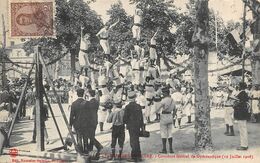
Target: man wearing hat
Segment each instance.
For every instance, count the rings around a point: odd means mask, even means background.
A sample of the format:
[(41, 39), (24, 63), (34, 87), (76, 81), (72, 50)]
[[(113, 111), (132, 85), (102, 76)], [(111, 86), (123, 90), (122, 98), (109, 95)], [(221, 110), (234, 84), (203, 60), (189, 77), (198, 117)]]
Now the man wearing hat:
[(172, 145), (173, 141), (172, 136), (172, 132), (173, 116), (175, 115), (176, 111), (175, 103), (173, 99), (172, 99), (170, 95), (170, 91), (168, 87), (167, 86), (162, 88), (163, 98), (158, 107), (157, 109), (156, 107), (156, 112), (159, 112), (159, 110), (161, 114), (160, 127), (160, 131), (162, 140), (162, 144), (163, 146), (162, 151), (159, 152), (162, 153), (167, 153), (166, 144), (168, 138), (169, 148), (169, 152), (174, 154)]
[(236, 105), (234, 105), (234, 117), (237, 121), (240, 134), (240, 147), (237, 148), (237, 150), (247, 150), (248, 148), (248, 140), (247, 123), (248, 118), (249, 120), (250, 115), (248, 111), (248, 104), (249, 99), (248, 95), (245, 90), (247, 86), (245, 83), (241, 82), (240, 84), (239, 82), (239, 92), (236, 97), (237, 99)]
[(121, 99), (117, 99), (114, 102), (115, 109), (111, 112), (111, 110), (108, 112), (110, 112), (108, 117), (107, 120), (108, 123), (112, 123), (112, 138), (111, 147), (112, 153), (110, 159), (110, 160), (114, 160), (115, 158), (115, 151), (116, 143), (118, 140), (119, 149), (119, 153), (118, 158), (121, 159), (122, 151), (123, 151), (123, 147), (125, 139), (125, 126), (123, 122), (124, 111), (122, 108), (122, 104)]
[[(79, 125), (79, 131), (82, 136), (83, 136), (84, 144), (84, 152), (91, 151), (93, 147), (92, 148), (92, 143), (97, 149), (98, 153), (100, 152), (103, 147), (100, 143), (95, 137), (95, 132), (97, 125), (98, 122), (97, 113), (99, 107), (99, 103), (95, 98), (95, 91), (93, 90), (89, 90), (90, 98), (89, 102), (85, 100), (80, 104), (82, 107), (80, 111), (79, 120), (80, 124)], [(87, 142), (88, 138), (90, 140), (90, 144), (87, 148)]]
[(131, 90), (128, 94), (129, 104), (128, 103), (125, 107), (125, 113), (123, 119), (124, 122), (127, 126), (129, 132), (130, 140), (130, 145), (132, 149), (131, 154), (131, 159), (127, 160), (130, 162), (136, 162), (141, 161), (141, 153), (140, 144), (139, 140), (140, 130), (143, 129), (143, 120), (142, 109), (140, 105), (136, 103), (135, 99), (136, 97), (136, 92), (132, 91)]

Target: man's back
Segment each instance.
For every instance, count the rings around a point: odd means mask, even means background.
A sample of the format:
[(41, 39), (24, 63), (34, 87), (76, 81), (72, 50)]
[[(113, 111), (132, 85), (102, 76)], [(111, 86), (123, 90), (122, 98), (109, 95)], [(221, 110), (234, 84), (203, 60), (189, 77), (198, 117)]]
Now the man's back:
[(90, 100), (89, 103), (89, 109), (88, 107), (89, 111), (89, 118), (91, 125), (95, 126), (96, 125), (98, 124), (98, 119), (97, 114), (99, 106), (99, 102), (94, 98)]
[(124, 118), (124, 123), (128, 125), (126, 126), (129, 128), (141, 128), (143, 125), (143, 120), (142, 109), (140, 105), (135, 102), (130, 102), (127, 106), (126, 104), (124, 117), (123, 120)]
[(79, 112), (83, 109), (83, 105), (82, 104), (85, 100), (82, 98), (80, 98), (78, 99), (72, 103), (71, 107), (70, 120), (70, 125), (74, 127), (76, 129), (80, 126), (78, 126), (79, 124), (79, 116), (81, 113)]
[(96, 126), (98, 122), (97, 118), (97, 113), (99, 105), (98, 101), (96, 99), (92, 99), (89, 101), (85, 101), (81, 103), (81, 108), (80, 113), (78, 119), (80, 123), (80, 128), (83, 130), (88, 130), (90, 128), (96, 127)]

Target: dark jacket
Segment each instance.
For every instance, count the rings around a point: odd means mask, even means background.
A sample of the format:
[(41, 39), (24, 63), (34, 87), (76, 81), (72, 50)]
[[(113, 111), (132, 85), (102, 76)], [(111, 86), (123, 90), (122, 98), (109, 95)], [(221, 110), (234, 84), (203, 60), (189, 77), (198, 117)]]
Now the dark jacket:
[(138, 129), (142, 128), (144, 123), (143, 124), (143, 119), (142, 110), (141, 106), (135, 102), (130, 102), (127, 106), (126, 104), (124, 116), (123, 119), (123, 121), (127, 126), (128, 129)]
[(238, 100), (234, 106), (234, 118), (237, 120), (248, 120), (250, 116), (248, 105), (248, 101), (249, 99), (248, 94), (244, 91), (242, 91), (236, 96)]
[(97, 113), (99, 106), (99, 104), (97, 100), (96, 99), (92, 99), (89, 101), (84, 101), (82, 104), (83, 109), (80, 110), (79, 121), (79, 131), (86, 136), (90, 138), (93, 137), (91, 138), (95, 137), (95, 132), (97, 124), (98, 124)]
[(80, 111), (84, 109), (84, 105), (81, 104), (86, 101), (82, 98), (78, 98), (77, 100), (72, 103), (71, 108), (70, 116), (70, 120), (69, 122), (70, 126), (73, 126), (76, 130), (79, 129), (79, 123), (80, 125), (79, 119)]
[(82, 109), (81, 112), (80, 117), (79, 117), (81, 122), (85, 122), (82, 125), (82, 127), (87, 128), (92, 127), (96, 127), (98, 123), (98, 118), (97, 114), (99, 106), (99, 102), (95, 99), (91, 99), (90, 101), (86, 101), (83, 103), (84, 107), (83, 111)]

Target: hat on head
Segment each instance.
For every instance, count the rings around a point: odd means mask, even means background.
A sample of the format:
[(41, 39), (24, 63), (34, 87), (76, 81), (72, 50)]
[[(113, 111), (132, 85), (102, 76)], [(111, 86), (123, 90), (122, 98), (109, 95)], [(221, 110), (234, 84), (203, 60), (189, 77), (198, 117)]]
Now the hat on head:
[(128, 98), (130, 99), (134, 99), (136, 96), (136, 92), (134, 91), (129, 91), (128, 94)]

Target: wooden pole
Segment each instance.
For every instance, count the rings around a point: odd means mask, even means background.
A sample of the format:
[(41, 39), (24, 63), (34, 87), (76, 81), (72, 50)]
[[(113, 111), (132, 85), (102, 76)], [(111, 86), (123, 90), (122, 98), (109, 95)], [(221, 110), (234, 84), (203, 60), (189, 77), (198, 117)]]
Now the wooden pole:
[(25, 96), (25, 92), (27, 88), (28, 84), (28, 82), (30, 78), (34, 65), (33, 64), (29, 72), (27, 77), (27, 81), (25, 83), (20, 97), (19, 100), (16, 111), (15, 110), (15, 114), (11, 124), (10, 128), (8, 132), (8, 139), (6, 140), (9, 140), (12, 133), (15, 121), (17, 117), (19, 111), (21, 107), (23, 97)]
[[(6, 34), (5, 21), (3, 13), (2, 16), (2, 27), (3, 29), (2, 38), (3, 36), (2, 41), (2, 49), (4, 49), (4, 54), (1, 55), (5, 56), (6, 54), (5, 50), (6, 46)], [(1, 76), (2, 80), (1, 82), (2, 88), (5, 88), (7, 83), (6, 74), (6, 67), (5, 63), (2, 63), (2, 67)], [(2, 58), (4, 58), (3, 56)]]
[(62, 114), (64, 120), (70, 135), (76, 151), (79, 152), (81, 151), (79, 150), (77, 145), (76, 140), (73, 135), (72, 130), (70, 126), (65, 113), (61, 103), (60, 100), (60, 99), (53, 84), (52, 80), (46, 66), (44, 61), (41, 55), (39, 55), (39, 59), (43, 66), (43, 68), (46, 73), (46, 75), (48, 82), (52, 89), (54, 93), (54, 97), (55, 96), (58, 103), (58, 105)]
[(54, 123), (59, 135), (61, 141), (64, 147), (64, 144), (65, 146), (63, 139), (59, 128), (57, 122), (53, 111), (50, 103), (47, 95), (45, 90), (43, 90), (44, 96), (46, 100), (48, 106), (50, 110)]
[(36, 127), (36, 133), (37, 147), (37, 151), (44, 151), (44, 130), (45, 126), (43, 118), (43, 93), (42, 74), (42, 65), (39, 60), (39, 57), (41, 52), (41, 48), (38, 46), (35, 47), (36, 61), (36, 71), (35, 78), (36, 96), (36, 106), (35, 115), (36, 121), (35, 119)]

